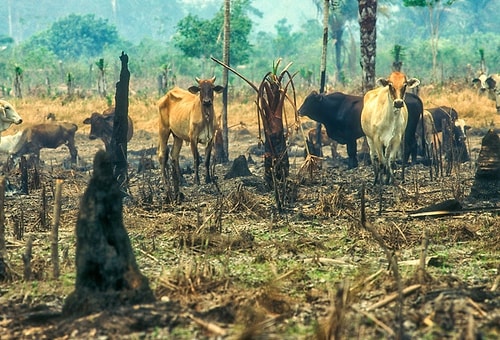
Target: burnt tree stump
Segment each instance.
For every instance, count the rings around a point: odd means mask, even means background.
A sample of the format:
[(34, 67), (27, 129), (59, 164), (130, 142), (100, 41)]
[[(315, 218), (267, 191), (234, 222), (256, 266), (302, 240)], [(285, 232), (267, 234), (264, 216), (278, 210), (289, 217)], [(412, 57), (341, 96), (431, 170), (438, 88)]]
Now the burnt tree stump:
[(477, 168), (474, 183), (471, 189), (471, 196), (480, 199), (495, 199), (500, 197), (500, 136), (491, 129), (490, 129), (482, 140), (481, 147), (477, 162)]
[(128, 171), (127, 153), (128, 147), (127, 143), (128, 127), (129, 90), (130, 72), (128, 69), (128, 55), (123, 52), (120, 57), (121, 63), (120, 80), (116, 83), (115, 106), (115, 112), (113, 126), (113, 130), (111, 142), (111, 150), (115, 172), (115, 177), (126, 193), (128, 189)]
[(76, 226), (76, 266), (77, 272), (75, 290), (66, 298), (63, 310), (64, 315), (85, 315), (106, 309), (116, 308), (118, 306), (154, 302), (154, 296), (149, 286), (148, 279), (140, 273), (132, 250), (131, 243), (123, 223), (122, 210), (122, 193), (113, 173), (113, 164), (109, 154), (102, 150), (95, 155), (94, 162), (94, 173), (81, 200), (79, 213)]

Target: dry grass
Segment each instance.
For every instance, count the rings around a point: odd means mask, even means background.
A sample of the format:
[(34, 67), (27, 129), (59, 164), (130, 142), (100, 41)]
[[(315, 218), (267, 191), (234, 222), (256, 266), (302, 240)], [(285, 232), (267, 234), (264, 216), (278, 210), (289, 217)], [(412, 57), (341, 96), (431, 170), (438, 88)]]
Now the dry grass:
[[(500, 116), (495, 111), (495, 103), (485, 97), (480, 97), (475, 89), (467, 88), (426, 86), (422, 88), (420, 95), (424, 103), (424, 107), (432, 107), (440, 105), (453, 106), (472, 128), (487, 128), (493, 126), (500, 127)], [(48, 98), (34, 98), (30, 97), (21, 99), (13, 98), (8, 98), (27, 124), (43, 122), (47, 114), (51, 112), (56, 114), (57, 119), (63, 121), (69, 121), (77, 124), (80, 132), (87, 131), (88, 127), (83, 124), (83, 120), (93, 112), (101, 112), (108, 107), (107, 99), (96, 97), (81, 99), (77, 99), (63, 103), (63, 98), (52, 99)], [(235, 126), (243, 124), (249, 129), (252, 134), (258, 135), (257, 113), (254, 101), (255, 94), (244, 92), (229, 97), (228, 118), (228, 126)], [(157, 133), (157, 98), (153, 96), (147, 98), (141, 97), (130, 97), (129, 113), (134, 121), (136, 130), (142, 130), (152, 133)], [(309, 91), (306, 90), (297, 94), (297, 105), (300, 106)], [(5, 136), (12, 134), (23, 128), (23, 125), (15, 126), (4, 132)], [(288, 118), (288, 123), (293, 124), (293, 113), (289, 107), (285, 113)], [(216, 102), (216, 112), (222, 112), (220, 98)], [(309, 118), (303, 117), (302, 122), (307, 122)], [(339, 90), (348, 93), (348, 90)]]

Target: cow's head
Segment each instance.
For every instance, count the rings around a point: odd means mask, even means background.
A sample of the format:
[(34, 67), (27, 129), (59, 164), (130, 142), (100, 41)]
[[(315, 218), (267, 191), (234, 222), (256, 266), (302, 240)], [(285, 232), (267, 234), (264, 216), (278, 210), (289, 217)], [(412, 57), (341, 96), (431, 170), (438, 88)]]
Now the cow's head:
[(89, 140), (94, 140), (99, 138), (103, 139), (111, 138), (112, 132), (113, 131), (114, 115), (106, 114), (108, 115), (101, 114), (97, 112), (93, 112), (90, 117), (88, 117), (82, 122), (91, 126), (89, 136)]
[(298, 110), (298, 114), (301, 116), (306, 116), (314, 120), (319, 119), (321, 109), (319, 108), (324, 96), (320, 95), (317, 91), (313, 90), (306, 98)]
[(488, 78), (486, 74), (485, 73), (481, 73), (478, 77), (473, 79), (472, 82), (478, 88), (480, 92), (481, 93), (486, 92), (484, 91), (488, 90), (488, 83), (487, 85), (486, 79)]
[(407, 88), (412, 88), (417, 86), (421, 83), (418, 79), (414, 78), (407, 79), (406, 75), (400, 72), (392, 72), (390, 76), (386, 79), (380, 77), (377, 82), (381, 85), (385, 87), (386, 85), (389, 89), (389, 94), (393, 102), (393, 106), (397, 109), (401, 109), (404, 105), (404, 98)]
[(17, 124), (15, 125), (22, 123), (22, 119), (19, 114), (18, 114), (10, 103), (4, 100), (0, 100), (0, 120), (2, 124), (2, 129), (6, 129), (12, 124)]
[(189, 92), (195, 94), (199, 93), (200, 101), (203, 106), (207, 107), (211, 107), (213, 104), (214, 92), (220, 93), (223, 91), (224, 87), (220, 85), (214, 85), (216, 78), (215, 76), (210, 79), (203, 79), (195, 78), (199, 86), (192, 86), (188, 88)]
[(473, 79), (472, 81), (479, 89), (479, 93), (482, 94), (484, 93), (487, 94), (488, 98), (496, 102), (496, 109), (500, 114), (500, 74), (493, 74), (489, 76), (483, 73), (478, 77)]
[(467, 137), (467, 132), (471, 127), (467, 125), (466, 124), (464, 120), (465, 119), (456, 119), (454, 122), (454, 137), (456, 142), (459, 143), (463, 143), (466, 141)]

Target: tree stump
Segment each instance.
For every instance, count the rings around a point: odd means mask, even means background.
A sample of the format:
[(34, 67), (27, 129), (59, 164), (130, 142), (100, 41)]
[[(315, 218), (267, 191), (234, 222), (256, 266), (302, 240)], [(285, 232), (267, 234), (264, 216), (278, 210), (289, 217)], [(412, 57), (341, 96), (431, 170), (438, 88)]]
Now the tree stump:
[(132, 250), (131, 243), (123, 223), (122, 210), (122, 194), (113, 173), (112, 161), (107, 153), (101, 150), (94, 157), (94, 173), (82, 198), (76, 226), (76, 264), (77, 272), (75, 289), (67, 298), (63, 307), (63, 314), (68, 315), (85, 315), (106, 309), (112, 309), (118, 306), (154, 302), (154, 296), (149, 286), (148, 279), (140, 273)]
[(224, 179), (229, 179), (237, 177), (251, 176), (252, 175), (248, 167), (248, 164), (246, 159), (244, 155), (239, 155), (233, 162), (232, 166), (230, 170), (224, 177)]
[(478, 166), (476, 172), (474, 183), (471, 189), (471, 196), (480, 199), (492, 199), (500, 197), (500, 137), (491, 128), (482, 140), (481, 147), (477, 162)]

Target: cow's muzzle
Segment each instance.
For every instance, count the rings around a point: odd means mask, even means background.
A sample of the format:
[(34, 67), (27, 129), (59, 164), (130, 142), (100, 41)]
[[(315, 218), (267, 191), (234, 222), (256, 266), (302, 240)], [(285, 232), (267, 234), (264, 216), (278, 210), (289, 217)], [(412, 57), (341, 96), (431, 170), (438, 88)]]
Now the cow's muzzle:
[(401, 99), (397, 99), (395, 100), (394, 100), (393, 104), (395, 108), (400, 109), (403, 107), (404, 103), (405, 102)]

